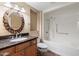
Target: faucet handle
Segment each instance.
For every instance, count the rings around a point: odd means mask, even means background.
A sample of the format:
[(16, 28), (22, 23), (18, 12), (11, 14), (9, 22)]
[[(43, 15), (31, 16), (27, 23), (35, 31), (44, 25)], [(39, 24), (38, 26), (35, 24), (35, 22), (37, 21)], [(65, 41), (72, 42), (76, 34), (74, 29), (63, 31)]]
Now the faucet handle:
[(18, 36), (21, 38), (21, 35)]
[(20, 33), (16, 33), (16, 38), (18, 38), (19, 34)]
[(11, 39), (14, 39), (14, 36), (11, 36)]

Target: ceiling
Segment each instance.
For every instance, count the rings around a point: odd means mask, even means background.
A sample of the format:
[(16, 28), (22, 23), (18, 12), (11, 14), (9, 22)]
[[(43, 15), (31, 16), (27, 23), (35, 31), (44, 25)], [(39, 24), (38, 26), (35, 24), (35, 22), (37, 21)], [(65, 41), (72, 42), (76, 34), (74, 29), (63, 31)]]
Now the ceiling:
[(49, 11), (54, 10), (58, 8), (72, 4), (74, 2), (27, 2), (27, 4), (31, 5), (31, 6), (40, 11), (48, 12)]

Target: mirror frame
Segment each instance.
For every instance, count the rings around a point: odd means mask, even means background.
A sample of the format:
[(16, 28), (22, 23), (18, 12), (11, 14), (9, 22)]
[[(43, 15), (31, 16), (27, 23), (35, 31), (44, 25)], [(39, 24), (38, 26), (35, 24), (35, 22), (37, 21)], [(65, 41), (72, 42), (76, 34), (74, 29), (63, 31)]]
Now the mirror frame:
[[(22, 23), (19, 29), (15, 30), (9, 26), (8, 21), (8, 19), (6, 18), (9, 14), (8, 10), (9, 11), (8, 9), (4, 14), (3, 19), (4, 26), (7, 31), (13, 34), (15, 34), (19, 33), (23, 30), (24, 26), (24, 19), (23, 15), (21, 15), (21, 19)], [(17, 13), (18, 13), (18, 12), (17, 11)]]

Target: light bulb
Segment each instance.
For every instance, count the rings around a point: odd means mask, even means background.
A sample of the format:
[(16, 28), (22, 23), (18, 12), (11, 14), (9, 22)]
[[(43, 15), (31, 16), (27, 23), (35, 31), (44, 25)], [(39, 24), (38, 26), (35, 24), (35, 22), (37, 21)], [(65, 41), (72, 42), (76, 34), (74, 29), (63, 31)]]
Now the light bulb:
[(24, 8), (21, 8), (21, 12), (26, 12)]
[(19, 5), (15, 5), (14, 9), (19, 10), (20, 10), (18, 6)]

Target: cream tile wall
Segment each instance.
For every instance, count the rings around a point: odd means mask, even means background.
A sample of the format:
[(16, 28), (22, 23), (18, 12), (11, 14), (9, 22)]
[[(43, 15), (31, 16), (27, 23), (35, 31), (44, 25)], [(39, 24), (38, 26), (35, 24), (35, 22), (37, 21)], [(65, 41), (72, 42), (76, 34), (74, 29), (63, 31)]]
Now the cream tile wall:
[[(79, 10), (78, 6), (79, 8), (79, 3), (77, 3), (75, 4), (61, 8), (50, 12), (45, 14), (45, 20), (44, 18), (45, 22), (47, 22), (47, 20), (50, 20), (50, 24), (49, 28), (50, 28), (48, 32), (49, 32), (49, 40), (44, 40), (47, 45), (48, 45), (48, 49), (50, 49), (50, 50), (55, 52), (61, 55), (66, 55), (70, 56), (74, 55), (75, 56), (79, 56), (79, 23), (78, 25), (79, 19)], [(58, 31), (62, 33), (60, 33), (56, 32), (56, 24), (60, 25), (58, 27)], [(45, 23), (45, 32), (47, 28), (47, 26), (46, 28), (47, 24), (48, 23)], [(63, 33), (68, 33), (68, 35), (66, 34), (60, 34)], [(56, 18), (51, 18), (51, 16), (54, 17)], [(46, 36), (46, 33), (45, 34)]]

